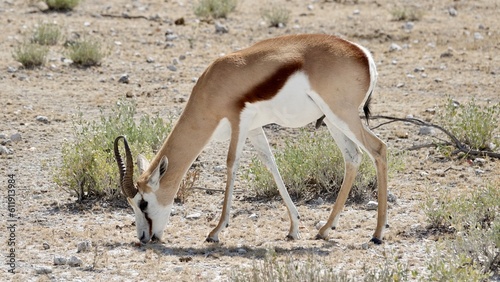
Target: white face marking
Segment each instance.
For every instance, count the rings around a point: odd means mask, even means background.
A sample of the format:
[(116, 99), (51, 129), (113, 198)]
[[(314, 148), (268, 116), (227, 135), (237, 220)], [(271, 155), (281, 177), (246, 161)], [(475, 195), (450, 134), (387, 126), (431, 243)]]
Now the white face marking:
[[(137, 193), (133, 199), (127, 199), (133, 208), (135, 214), (137, 234), (138, 239), (143, 243), (148, 243), (152, 238), (161, 239), (165, 228), (169, 220), (172, 205), (164, 206), (158, 203), (156, 195), (153, 193)], [(141, 211), (141, 204), (146, 207)]]
[(298, 71), (289, 77), (287, 81), (280, 91), (271, 99), (254, 103), (247, 103), (245, 108), (242, 113), (241, 120), (247, 117), (246, 112), (252, 108), (248, 115), (249, 118), (253, 118), (250, 128), (250, 130), (257, 128), (270, 123), (275, 123), (287, 127), (301, 127), (321, 117), (323, 113), (313, 100), (309, 96), (313, 92), (307, 76), (304, 72)]

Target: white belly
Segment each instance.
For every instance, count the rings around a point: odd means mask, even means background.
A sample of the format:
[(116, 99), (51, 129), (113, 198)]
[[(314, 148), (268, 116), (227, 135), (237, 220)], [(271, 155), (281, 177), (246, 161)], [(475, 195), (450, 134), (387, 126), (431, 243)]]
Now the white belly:
[(254, 129), (270, 123), (275, 123), (285, 127), (301, 127), (321, 117), (323, 113), (312, 99), (308, 95), (312, 90), (307, 76), (302, 72), (297, 72), (291, 76), (279, 92), (272, 99), (251, 104), (247, 103), (245, 108), (242, 112), (242, 119), (246, 118), (244, 113), (248, 110), (248, 118), (253, 118), (250, 129)]

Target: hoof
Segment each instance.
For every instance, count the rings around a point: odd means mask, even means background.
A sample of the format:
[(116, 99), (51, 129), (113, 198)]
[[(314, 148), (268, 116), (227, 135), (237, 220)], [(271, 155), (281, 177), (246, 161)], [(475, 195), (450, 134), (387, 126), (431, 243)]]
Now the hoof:
[(219, 243), (219, 240), (214, 238), (208, 237), (207, 237), (205, 241), (209, 243)]
[(382, 240), (375, 237), (371, 237), (373, 238), (369, 241), (372, 242), (376, 245), (378, 245), (382, 244), (383, 241)]
[(315, 237), (315, 240), (326, 240), (327, 238), (323, 236), (318, 233)]
[(386, 223), (385, 228), (389, 228), (390, 227), (388, 223), (387, 225)]
[(284, 238), (288, 241), (293, 241), (297, 239), (293, 236), (289, 234), (290, 235), (288, 235)]

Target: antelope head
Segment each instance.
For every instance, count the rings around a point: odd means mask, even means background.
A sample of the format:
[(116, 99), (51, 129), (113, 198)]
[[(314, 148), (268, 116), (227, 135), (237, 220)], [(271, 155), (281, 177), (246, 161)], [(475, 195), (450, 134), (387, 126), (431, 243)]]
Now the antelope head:
[[(135, 184), (133, 178), (133, 161), (128, 143), (124, 136), (120, 136), (115, 139), (114, 146), (114, 151), (120, 174), (120, 183), (123, 194), (127, 197), (127, 201), (132, 207), (135, 214), (137, 234), (138, 239), (143, 243), (147, 243), (151, 240), (156, 241), (161, 239), (164, 230), (169, 218), (172, 204), (165, 205), (160, 203), (158, 194), (160, 185), (160, 181), (165, 174), (168, 164), (166, 156), (163, 156), (155, 169), (149, 170), (149, 163), (142, 155), (138, 155), (137, 162), (140, 174), (139, 179)], [(123, 161), (117, 145), (122, 138), (125, 149), (125, 164)]]

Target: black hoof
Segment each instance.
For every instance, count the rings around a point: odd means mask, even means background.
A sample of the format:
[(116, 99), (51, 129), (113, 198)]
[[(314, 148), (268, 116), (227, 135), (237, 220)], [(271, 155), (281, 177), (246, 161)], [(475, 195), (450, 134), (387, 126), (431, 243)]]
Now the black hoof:
[(387, 225), (386, 223), (385, 228), (389, 228), (390, 227), (388, 223)]
[(315, 237), (315, 240), (326, 240), (326, 238), (319, 234), (318, 233)]
[(211, 243), (219, 243), (219, 240), (213, 239), (215, 238), (207, 237), (205, 241)]
[(382, 243), (383, 241), (375, 237), (371, 237), (373, 238), (369, 241), (372, 242), (377, 245), (383, 244)]
[(294, 241), (295, 239), (293, 236), (289, 235), (288, 235), (284, 238), (288, 241)]

